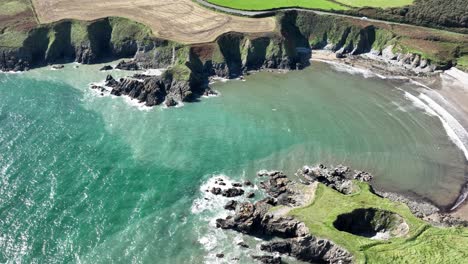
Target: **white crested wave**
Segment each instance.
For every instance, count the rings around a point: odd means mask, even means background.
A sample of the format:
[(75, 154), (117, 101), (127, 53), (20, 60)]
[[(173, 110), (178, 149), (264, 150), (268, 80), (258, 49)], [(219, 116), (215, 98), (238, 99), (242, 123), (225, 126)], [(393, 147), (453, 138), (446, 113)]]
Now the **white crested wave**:
[(447, 75), (445, 76), (449, 76), (454, 79), (461, 83), (465, 89), (468, 89), (468, 73), (466, 73), (454, 67), (452, 67), (452, 68), (446, 71), (442, 74), (442, 76)]
[(22, 74), (25, 72), (21, 71), (4, 71), (0, 70), (0, 73), (11, 74)]
[[(257, 252), (258, 248), (252, 247), (249, 249), (240, 248), (237, 244), (242, 241), (246, 241), (249, 237), (245, 235), (216, 228), (216, 219), (221, 218), (225, 218), (231, 213), (223, 208), (229, 200), (244, 201), (246, 199), (242, 196), (231, 198), (224, 197), (220, 195), (215, 195), (209, 191), (215, 186), (223, 190), (231, 188), (234, 181), (224, 174), (219, 175), (214, 175), (201, 185), (200, 190), (201, 196), (194, 200), (191, 207), (192, 214), (197, 215), (200, 221), (206, 224), (197, 225), (198, 242), (202, 245), (206, 253), (204, 259), (204, 263), (227, 263), (224, 261), (244, 257), (253, 252)], [(246, 191), (252, 191), (258, 189), (254, 186), (250, 187), (245, 186), (242, 188)], [(215, 255), (222, 252), (225, 256), (221, 259)], [(226, 185), (218, 185), (221, 181)], [(243, 263), (239, 261), (235, 263)]]
[(465, 129), (450, 113), (428, 96), (422, 93), (417, 97), (408, 92), (404, 91), (404, 94), (406, 98), (412, 101), (415, 106), (424, 110), (431, 115), (439, 118), (450, 140), (462, 151), (464, 155), (466, 160), (468, 160), (468, 133)]
[(428, 106), (434, 111), (441, 121), (449, 137), (456, 146), (460, 148), (463, 152), (465, 156), (466, 160), (468, 160), (468, 133), (465, 129), (450, 113), (428, 96), (425, 94), (420, 94), (418, 97), (425, 101)]
[(164, 68), (162, 69), (148, 69), (143, 72), (142, 73), (142, 74), (150, 76), (158, 76), (162, 75), (165, 70)]
[(318, 61), (326, 63), (332, 65), (335, 70), (348, 73), (355, 75), (359, 74), (363, 75), (364, 78), (377, 77), (385, 77), (380, 75), (376, 74), (369, 70), (356, 67), (342, 63), (328, 60), (320, 59), (313, 59), (313, 61)]
[(213, 84), (217, 82), (221, 82), (224, 83), (230, 80), (231, 79), (219, 77), (215, 76), (216, 77), (212, 77), (210, 83), (208, 84)]

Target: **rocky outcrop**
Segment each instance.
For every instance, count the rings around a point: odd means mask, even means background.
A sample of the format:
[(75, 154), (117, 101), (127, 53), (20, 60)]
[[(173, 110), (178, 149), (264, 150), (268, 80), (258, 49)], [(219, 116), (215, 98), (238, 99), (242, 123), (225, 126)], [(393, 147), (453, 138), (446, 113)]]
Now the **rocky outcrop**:
[(329, 240), (318, 238), (307, 234), (306, 236), (293, 238), (279, 241), (275, 241), (261, 244), (260, 249), (269, 252), (276, 252), (292, 256), (302, 261), (312, 263), (335, 263), (337, 264), (352, 263), (352, 257), (349, 252), (340, 247), (337, 246)]
[[(175, 79), (173, 75), (169, 74), (164, 74), (161, 76), (149, 76), (138, 74), (132, 77), (122, 78), (117, 81), (112, 76), (108, 75), (105, 82), (105, 87), (110, 89), (110, 93), (116, 96), (127, 95), (138, 100), (141, 103), (143, 103), (147, 106), (159, 105), (165, 101), (167, 106), (173, 106), (177, 105), (177, 102), (186, 101), (191, 101), (195, 94), (200, 94), (201, 92), (197, 90), (193, 90), (188, 81), (180, 80)], [(93, 86), (94, 89), (106, 89), (103, 87)], [(232, 190), (227, 195), (234, 195)], [(205, 89), (209, 89), (207, 86)]]
[(122, 60), (117, 64), (115, 68), (117, 69), (131, 71), (135, 71), (140, 69), (140, 68), (137, 62), (133, 60), (128, 61)]
[(468, 227), (468, 221), (462, 220), (442, 211), (430, 202), (424, 201), (420, 199), (412, 199), (403, 195), (395, 193), (376, 190), (375, 189), (375, 193), (380, 196), (396, 202), (405, 203), (409, 208), (414, 215), (431, 223), (437, 226), (461, 226)]
[(372, 180), (373, 176), (366, 172), (358, 171), (352, 172), (348, 167), (340, 165), (334, 168), (328, 168), (322, 164), (315, 166), (305, 166), (301, 169), (297, 171), (296, 175), (300, 176), (311, 182), (317, 181), (323, 184), (344, 194), (351, 194), (354, 190), (354, 186), (351, 180), (352, 178), (359, 181), (368, 182)]
[[(297, 220), (290, 216), (277, 215), (270, 212), (270, 209), (275, 205), (281, 204), (288, 206), (297, 205), (298, 202), (294, 197), (295, 190), (293, 182), (289, 180), (285, 174), (279, 171), (261, 171), (256, 175), (267, 179), (260, 182), (260, 187), (270, 196), (254, 203), (248, 202), (239, 203), (230, 202), (224, 207), (228, 210), (235, 208), (235, 213), (225, 218), (216, 219), (216, 227), (224, 229), (231, 229), (243, 233), (260, 237), (275, 237), (276, 239), (270, 242), (262, 243), (259, 248), (265, 252), (285, 254), (292, 256), (300, 260), (311, 263), (323, 262), (330, 263), (352, 263), (353, 258), (350, 253), (328, 240), (315, 237), (309, 231), (305, 224)], [(263, 255), (259, 256), (255, 255), (253, 258), (263, 263), (281, 263), (281, 258), (273, 255)]]

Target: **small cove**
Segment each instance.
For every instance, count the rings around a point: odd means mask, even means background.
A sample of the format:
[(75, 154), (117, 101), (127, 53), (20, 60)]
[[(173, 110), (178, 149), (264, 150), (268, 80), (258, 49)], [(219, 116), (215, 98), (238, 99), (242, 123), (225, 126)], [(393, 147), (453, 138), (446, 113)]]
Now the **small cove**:
[[(255, 73), (244, 80), (213, 84), (213, 88), (221, 92), (221, 97), (209, 98), (174, 109), (144, 108), (127, 103), (126, 99), (99, 95), (87, 87), (89, 83), (104, 79), (107, 73), (95, 71), (99, 66), (81, 66), (78, 70), (69, 65), (62, 71), (51, 71), (44, 68), (21, 74), (0, 74), (0, 153), (0, 202), (0, 213), (3, 219), (0, 223), (0, 262), (9, 259), (54, 263), (69, 262), (94, 263), (127, 263), (133, 261), (151, 264), (157, 258), (163, 263), (201, 262), (223, 249), (217, 244), (208, 250), (201, 242), (208, 233), (220, 241), (222, 234), (207, 232), (205, 212), (193, 214), (190, 209), (194, 200), (200, 196), (200, 186), (214, 175), (222, 174), (234, 179), (255, 179), (255, 171), (262, 169), (280, 169), (290, 174), (303, 165), (321, 162), (328, 164), (345, 164), (374, 173), (376, 186), (387, 190), (414, 194), (432, 201), (441, 206), (449, 206), (455, 200), (464, 181), (467, 167), (463, 152), (450, 140), (440, 120), (428, 114), (406, 97), (405, 92), (418, 96), (420, 87), (400, 80), (386, 80), (338, 71), (328, 64), (315, 63), (303, 71), (284, 73)], [(112, 72), (124, 76), (126, 72)]]

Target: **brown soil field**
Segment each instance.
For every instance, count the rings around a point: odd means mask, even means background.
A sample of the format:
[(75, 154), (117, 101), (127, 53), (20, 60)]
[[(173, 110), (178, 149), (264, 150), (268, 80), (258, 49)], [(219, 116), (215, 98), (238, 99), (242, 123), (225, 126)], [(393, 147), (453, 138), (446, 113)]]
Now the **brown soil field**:
[(41, 23), (48, 23), (66, 19), (93, 20), (105, 17), (114, 16), (127, 18), (144, 24), (150, 27), (155, 35), (161, 38), (189, 44), (209, 42), (214, 41), (220, 34), (228, 32), (257, 33), (270, 32), (274, 30), (276, 25), (273, 18), (268, 18), (256, 19), (233, 16), (212, 11), (204, 8), (195, 3), (190, 0), (138, 0), (32, 0), (38, 18)]

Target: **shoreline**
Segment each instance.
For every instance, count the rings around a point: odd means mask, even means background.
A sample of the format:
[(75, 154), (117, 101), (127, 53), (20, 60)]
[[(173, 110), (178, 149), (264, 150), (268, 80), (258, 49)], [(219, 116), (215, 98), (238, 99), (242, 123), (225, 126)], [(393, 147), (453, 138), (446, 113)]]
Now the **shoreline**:
[[(291, 258), (308, 263), (360, 263), (364, 260), (369, 260), (366, 253), (382, 254), (378, 248), (375, 253), (374, 248), (385, 247), (388, 256), (396, 255), (402, 250), (417, 251), (420, 244), (413, 241), (423, 241), (434, 248), (432, 252), (444, 256), (448, 250), (454, 250), (450, 245), (446, 250), (440, 247), (440, 239), (453, 240), (453, 235), (463, 237), (459, 232), (467, 226), (468, 222), (456, 219), (448, 215), (433, 211), (434, 207), (429, 204), (420, 203), (400, 195), (376, 192), (371, 185), (373, 176), (366, 172), (352, 169), (342, 165), (328, 167), (322, 164), (303, 166), (295, 174), (298, 178), (294, 180), (280, 170), (262, 170), (257, 172), (258, 178), (247, 185), (241, 183), (231, 184), (215, 174), (199, 190), (204, 195), (193, 202), (192, 213), (196, 214), (209, 209), (218, 201), (224, 198), (224, 204), (212, 209), (220, 212), (209, 218), (210, 225), (222, 230), (228, 230), (244, 234), (257, 239), (254, 245), (241, 242), (241, 248), (255, 248), (261, 251), (247, 252), (254, 259), (267, 259), (266, 263), (282, 263), (282, 258)], [(254, 185), (265, 194), (255, 200), (255, 196), (244, 195), (244, 189), (248, 190)], [(414, 258), (414, 254), (398, 255), (398, 260)], [(433, 234), (438, 240), (432, 241), (424, 234)], [(221, 251), (215, 256), (222, 259), (225, 252)], [(372, 263), (379, 259), (374, 254)], [(394, 238), (403, 239), (396, 244)], [(212, 252), (212, 248), (207, 248), (208, 253)], [(343, 203), (347, 206), (334, 206)], [(404, 203), (408, 207), (400, 207)], [(193, 211), (199, 207), (203, 209)]]
[[(311, 62), (318, 61), (334, 65), (350, 67), (360, 74), (366, 75), (367, 74), (383, 79), (405, 79), (440, 97), (440, 99), (445, 104), (444, 110), (461, 125), (465, 133), (468, 129), (468, 107), (462, 104), (462, 102), (468, 102), (468, 74), (454, 67), (446, 71), (436, 71), (428, 73), (418, 73), (404, 67), (387, 62), (383, 59), (368, 54), (341, 58), (337, 58), (334, 52), (326, 50), (312, 50)], [(465, 182), (461, 187), (456, 200), (449, 206), (442, 208), (436, 205), (430, 200), (420, 197), (423, 202), (427, 202), (436, 207), (442, 212), (468, 221), (468, 171), (465, 171)], [(459, 139), (463, 146), (459, 146), (451, 137), (450, 132), (446, 129), (447, 135), (450, 139), (465, 155), (466, 159), (465, 163), (468, 169), (468, 164), (467, 147), (468, 141)], [(438, 116), (444, 126), (445, 126), (443, 119)], [(408, 195), (401, 194), (404, 198)], [(412, 196), (407, 198), (414, 199)], [(446, 110), (445, 107), (451, 108)]]
[[(458, 99), (457, 106), (466, 99), (468, 102), (468, 89), (464, 88), (467, 94), (460, 94), (460, 90), (451, 90), (444, 87), (442, 77), (448, 78), (449, 75), (468, 75), (468, 74), (456, 69), (452, 74), (446, 74), (442, 71), (423, 73), (415, 73), (401, 65), (387, 63), (382, 59), (366, 54), (358, 56), (351, 56), (344, 58), (336, 58), (336, 54), (331, 51), (325, 50), (312, 50), (311, 61), (316, 61), (349, 67), (354, 70), (351, 74), (362, 74), (371, 77), (377, 77), (383, 79), (405, 79), (431, 91), (436, 92), (446, 99), (446, 95), (450, 95), (448, 102), (452, 102), (453, 98)], [(467, 199), (468, 189), (468, 181), (466, 181), (460, 189), (460, 193), (451, 205), (441, 207), (436, 205), (429, 199), (422, 197), (416, 197), (410, 194), (398, 194), (411, 200), (417, 200), (423, 203), (429, 203), (434, 206), (442, 213), (446, 213), (468, 221), (468, 203)], [(463, 111), (459, 115), (466, 118), (466, 122), (462, 125), (468, 128), (468, 107), (460, 109)], [(278, 69), (263, 69), (255, 71), (250, 71), (247, 73), (252, 74), (259, 71), (288, 72), (284, 70)], [(463, 83), (461, 85), (460, 84), (463, 92)], [(385, 188), (380, 191), (385, 192)]]

